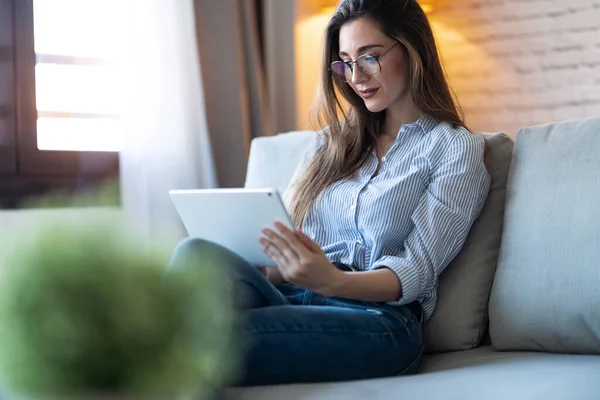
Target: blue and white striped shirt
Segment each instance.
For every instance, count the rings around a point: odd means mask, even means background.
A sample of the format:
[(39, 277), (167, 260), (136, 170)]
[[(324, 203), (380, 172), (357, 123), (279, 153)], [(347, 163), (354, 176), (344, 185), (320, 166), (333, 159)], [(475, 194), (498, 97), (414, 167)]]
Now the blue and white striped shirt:
[[(379, 162), (375, 152), (362, 168), (350, 178), (336, 183), (322, 193), (308, 215), (303, 229), (324, 251), (330, 260), (354, 266), (361, 271), (388, 268), (396, 273), (402, 283), (402, 298), (389, 304), (404, 305), (418, 300), (423, 307), (425, 321), (433, 314), (437, 298), (438, 276), (461, 249), (472, 224), (481, 211), (488, 194), (490, 179), (484, 163), (485, 142), (482, 135), (471, 133), (463, 128), (457, 129), (426, 114), (414, 123), (403, 125), (388, 153), (383, 157), (379, 173), (375, 175)], [(315, 145), (305, 155), (302, 165), (306, 165), (318, 149), (323, 140), (316, 140)]]

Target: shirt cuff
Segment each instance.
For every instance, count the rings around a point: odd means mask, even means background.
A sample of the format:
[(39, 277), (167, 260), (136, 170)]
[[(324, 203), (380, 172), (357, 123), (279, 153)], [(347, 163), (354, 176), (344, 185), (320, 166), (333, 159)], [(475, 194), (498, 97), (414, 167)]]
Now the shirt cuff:
[(387, 268), (391, 270), (397, 275), (400, 280), (402, 288), (402, 296), (398, 301), (390, 302), (397, 305), (402, 305), (409, 304), (418, 299), (420, 295), (419, 275), (417, 269), (410, 265), (402, 258), (389, 256), (386, 256), (375, 262), (371, 269), (372, 270), (384, 268)]

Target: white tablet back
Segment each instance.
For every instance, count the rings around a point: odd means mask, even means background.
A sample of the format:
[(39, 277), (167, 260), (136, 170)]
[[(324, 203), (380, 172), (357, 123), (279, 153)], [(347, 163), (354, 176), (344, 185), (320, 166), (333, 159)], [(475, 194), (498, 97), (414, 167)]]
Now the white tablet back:
[(269, 188), (265, 189), (212, 189), (190, 190), (173, 190), (168, 193), (189, 235), (210, 241), (221, 245), (235, 252), (254, 265), (275, 267), (275, 263), (263, 252), (263, 247), (258, 240), (264, 227), (273, 227), (274, 221), (280, 221), (291, 229), (293, 225), (277, 190)]

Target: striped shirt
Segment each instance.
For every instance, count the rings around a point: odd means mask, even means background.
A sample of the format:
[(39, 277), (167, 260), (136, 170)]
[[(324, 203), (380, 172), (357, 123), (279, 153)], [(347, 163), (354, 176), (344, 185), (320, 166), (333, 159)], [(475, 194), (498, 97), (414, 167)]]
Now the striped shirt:
[[(320, 246), (331, 261), (351, 265), (361, 271), (389, 268), (399, 277), (402, 287), (402, 298), (389, 304), (406, 305), (418, 299), (423, 309), (425, 321), (432, 316), (436, 303), (439, 275), (461, 249), (472, 224), (481, 211), (488, 194), (490, 179), (484, 163), (485, 142), (482, 135), (471, 133), (463, 128), (457, 129), (426, 114), (414, 123), (403, 125), (388, 153), (382, 158), (379, 173), (375, 175), (379, 161), (374, 151), (364, 166), (351, 177), (336, 183), (324, 191), (308, 214), (303, 230)], [(302, 171), (323, 142), (322, 135), (306, 153), (298, 171)]]

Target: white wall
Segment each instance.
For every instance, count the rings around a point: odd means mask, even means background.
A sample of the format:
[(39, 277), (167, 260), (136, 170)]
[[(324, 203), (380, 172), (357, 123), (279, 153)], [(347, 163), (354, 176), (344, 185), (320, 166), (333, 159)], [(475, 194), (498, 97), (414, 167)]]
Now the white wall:
[(472, 130), (502, 131), (512, 136), (523, 126), (600, 115), (600, 0), (462, 0), (445, 2), (430, 17), (445, 60), (450, 81), (464, 109), (467, 122)]

